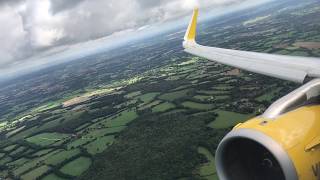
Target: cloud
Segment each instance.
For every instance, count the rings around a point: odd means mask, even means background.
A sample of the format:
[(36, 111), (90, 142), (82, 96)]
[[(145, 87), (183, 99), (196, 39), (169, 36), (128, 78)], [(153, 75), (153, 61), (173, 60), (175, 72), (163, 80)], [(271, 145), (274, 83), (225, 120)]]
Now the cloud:
[(22, 20), (19, 14), (13, 8), (9, 6), (6, 6), (1, 8), (0, 24), (2, 24), (2, 26), (0, 32), (0, 41), (1, 45), (0, 50), (0, 67), (2, 67), (9, 63), (13, 60), (17, 58), (19, 58), (19, 49), (23, 48), (25, 45), (25, 40), (26, 34), (23, 29)]
[(142, 8), (150, 8), (157, 7), (157, 6), (173, 1), (171, 0), (157, 0), (159, 1), (153, 0), (139, 0), (137, 1)]
[(54, 14), (68, 10), (69, 10), (75, 7), (82, 2), (86, 0), (51, 0), (51, 12)]
[[(117, 34), (117, 32), (139, 31), (147, 28), (153, 24), (177, 19), (191, 12), (192, 6), (191, 0), (6, 0), (0, 0), (0, 22), (3, 26), (0, 30), (0, 42), (2, 45), (0, 48), (0, 69), (4, 69), (23, 61), (33, 59), (31, 57), (54, 48), (71, 46), (71, 45), (101, 38)], [(220, 7), (243, 2), (248, 0), (201, 0), (201, 7), (211, 8)]]
[(16, 4), (22, 3), (24, 0), (0, 0), (0, 6), (17, 5)]

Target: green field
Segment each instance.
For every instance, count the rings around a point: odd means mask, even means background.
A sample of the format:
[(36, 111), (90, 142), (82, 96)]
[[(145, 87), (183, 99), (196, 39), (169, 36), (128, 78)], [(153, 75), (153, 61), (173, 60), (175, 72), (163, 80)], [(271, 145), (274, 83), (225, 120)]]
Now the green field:
[(79, 149), (75, 149), (67, 151), (64, 150), (51, 156), (44, 161), (47, 165), (56, 165), (60, 163), (77, 155), (81, 152), (80, 151)]
[(7, 152), (11, 151), (17, 146), (15, 145), (11, 145), (6, 147), (3, 149), (3, 150)]
[(106, 134), (111, 134), (120, 132), (126, 128), (126, 126), (117, 126), (119, 127), (115, 127), (107, 128), (104, 130)]
[(7, 170), (3, 170), (5, 171), (1, 171), (0, 174), (0, 178), (4, 179), (4, 178), (8, 176), (9, 174)]
[(86, 123), (80, 126), (81, 127), (76, 128), (76, 131), (80, 131), (89, 126), (90, 124), (91, 123)]
[(63, 120), (63, 118), (58, 118), (60, 119), (53, 120), (45, 123), (37, 129), (42, 130), (43, 130), (55, 127), (59, 125)]
[(275, 97), (275, 93), (276, 94), (283, 88), (277, 88), (273, 90), (272, 90), (269, 92), (263, 95), (256, 98), (256, 100), (260, 102), (265, 101), (269, 101), (269, 102)]
[(78, 139), (73, 141), (68, 144), (67, 145), (67, 149), (69, 150), (73, 148), (76, 148), (83, 145), (84, 144), (85, 144), (93, 140), (93, 138), (82, 137)]
[(37, 152), (32, 155), (35, 157), (39, 157), (49, 153), (51, 151), (55, 149), (53, 149), (49, 148), (51, 149), (45, 149)]
[(86, 134), (83, 136), (81, 137), (84, 138), (92, 138), (90, 139), (101, 137), (107, 134), (112, 133), (118, 132), (122, 130), (125, 126), (119, 126), (115, 127), (109, 128), (104, 128), (91, 130)]
[(180, 98), (187, 96), (187, 94), (190, 90), (191, 89), (188, 89), (184, 90), (178, 91), (162, 94), (164, 95), (159, 96), (159, 100), (160, 99), (168, 101), (173, 101)]
[(229, 96), (215, 96), (214, 99), (217, 100), (225, 100), (231, 97)]
[[(181, 63), (177, 65), (180, 66), (188, 66), (189, 67), (191, 65), (196, 64), (199, 60), (199, 58), (197, 57), (192, 57), (192, 59)], [(184, 67), (184, 68), (189, 69), (189, 68)]]
[(172, 109), (174, 110), (170, 110), (169, 112), (164, 113), (164, 115), (173, 114), (178, 113), (182, 113), (188, 111), (185, 109)]
[(151, 108), (161, 103), (163, 101), (159, 100), (156, 100), (154, 101), (139, 108), (139, 110), (143, 110), (149, 108)]
[(19, 132), (19, 133), (12, 136), (11, 139), (14, 140), (23, 139), (31, 135), (36, 132), (38, 132), (38, 129), (40, 128), (36, 127), (31, 127), (33, 128), (26, 129), (23, 131)]
[(124, 96), (129, 99), (132, 98), (137, 97), (135, 96), (141, 95), (141, 91), (134, 91), (136, 92), (132, 92)]
[[(8, 132), (7, 134), (6, 132), (6, 137), (10, 138), (11, 136), (20, 132), (24, 130), (25, 128), (25, 126), (23, 126), (21, 127)], [(0, 129), (1, 131), (1, 127)]]
[(115, 138), (113, 135), (111, 136), (107, 136), (99, 138), (96, 140), (86, 145), (85, 147), (90, 154), (94, 155), (102, 152), (108, 148), (108, 146), (109, 146), (114, 142)]
[(7, 163), (12, 161), (12, 158), (10, 157), (4, 157), (0, 160), (0, 164), (3, 165), (3, 164), (7, 164)]
[(83, 133), (85, 134), (83, 136), (78, 138), (67, 144), (67, 149), (69, 149), (76, 148), (85, 144), (87, 144), (93, 141), (97, 138), (100, 138), (106, 135), (111, 134), (119, 133), (120, 132), (126, 128), (126, 126), (118, 126), (107, 128), (101, 128), (100, 125), (107, 122), (111, 121), (111, 118), (109, 118), (106, 122), (98, 123), (97, 123), (93, 125), (89, 128), (87, 129), (87, 133)]
[(53, 144), (57, 142), (65, 141), (69, 136), (70, 135), (58, 133), (43, 133), (27, 138), (26, 140), (31, 143), (41, 146), (47, 146)]
[(170, 76), (165, 80), (169, 81), (174, 81), (179, 80), (185, 77), (187, 75), (181, 74), (183, 75), (178, 75)]
[(199, 173), (202, 178), (209, 180), (218, 180), (217, 173), (216, 175), (215, 159), (212, 154), (208, 151), (208, 149), (201, 147), (198, 148), (198, 153), (204, 155), (206, 158), (208, 162), (203, 164), (199, 167)]
[(57, 102), (52, 102), (48, 103), (33, 110), (36, 111), (40, 112), (49, 110), (57, 107), (61, 105), (61, 103)]
[(160, 104), (152, 108), (152, 112), (163, 112), (168, 110), (176, 108), (175, 107), (175, 105), (171, 103), (166, 102), (161, 104)]
[(85, 172), (90, 166), (91, 164), (92, 163), (90, 158), (82, 157), (80, 157), (70, 162), (63, 166), (60, 170), (62, 173), (74, 176), (78, 176)]
[(36, 169), (29, 172), (21, 176), (21, 179), (24, 180), (29, 180), (36, 179), (45, 173), (50, 170), (50, 167), (49, 167), (45, 165), (42, 166), (37, 168)]
[(186, 89), (191, 87), (193, 85), (187, 84), (189, 85), (183, 85), (178, 87), (172, 90), (175, 91)]
[(113, 127), (124, 126), (126, 125), (130, 122), (138, 117), (138, 116), (135, 110), (128, 110), (124, 111), (120, 113), (115, 117), (113, 119), (109, 120), (106, 121), (105, 124), (107, 127)]
[(209, 76), (209, 74), (201, 74), (197, 73), (193, 73), (191, 74), (186, 78), (192, 80), (204, 78)]
[(218, 116), (214, 121), (207, 125), (210, 127), (216, 129), (223, 129), (235, 126), (236, 125), (245, 121), (245, 120), (249, 120), (249, 119), (254, 116), (251, 114), (242, 114), (228, 111), (219, 110), (215, 111), (218, 115)]
[(26, 147), (22, 146), (20, 146), (20, 147), (16, 149), (9, 154), (12, 156), (14, 156), (18, 154), (22, 154), (21, 153), (26, 151), (28, 149)]
[(44, 165), (43, 163), (46, 159), (50, 157), (56, 153), (58, 152), (56, 151), (52, 151), (54, 152), (51, 152), (41, 157), (35, 158), (31, 160), (30, 160), (26, 163), (25, 163), (21, 166), (13, 170), (13, 174), (17, 176), (22, 175), (20, 174), (24, 174), (30, 170), (34, 168), (39, 166), (40, 165)]
[(214, 96), (199, 95), (198, 95), (197, 95), (192, 98), (194, 98), (198, 100), (203, 101), (213, 100), (214, 98)]
[(295, 51), (292, 53), (290, 53), (290, 55), (295, 56), (301, 56), (305, 57), (309, 56), (309, 53), (308, 52), (300, 51)]
[(219, 86), (213, 87), (214, 90), (223, 91), (230, 90), (234, 87), (230, 86), (221, 85)]
[(21, 158), (19, 159), (14, 161), (7, 164), (7, 165), (17, 167), (22, 165), (29, 161), (29, 159), (25, 158)]
[(154, 100), (154, 98), (160, 94), (161, 93), (155, 92), (151, 93), (149, 93), (139, 96), (136, 97), (136, 99), (141, 99), (139, 100), (144, 101), (142, 102), (146, 104), (149, 103)]
[(94, 138), (103, 136), (108, 134), (112, 134), (120, 132), (128, 126), (119, 126), (107, 128), (101, 128), (99, 127), (97, 128), (98, 125), (95, 125), (95, 128), (89, 128), (88, 131), (89, 131), (88, 133), (83, 135), (82, 137), (85, 138)]
[(218, 90), (220, 91), (216, 90), (201, 90), (197, 91), (197, 93), (209, 95), (216, 95), (227, 94), (231, 93), (228, 91), (224, 91)]
[(204, 110), (209, 110), (215, 107), (213, 106), (215, 105), (210, 104), (196, 103), (197, 102), (185, 101), (187, 102), (183, 102), (182, 105), (185, 107), (193, 109)]
[(41, 179), (44, 180), (67, 180), (65, 179), (60, 177), (54, 174), (50, 174)]
[(82, 115), (86, 113), (86, 111), (84, 110), (80, 110), (82, 111), (69, 111), (63, 114), (64, 121), (62, 122), (66, 122), (75, 120), (80, 119)]
[[(102, 50), (89, 56), (81, 56), (78, 60), (55, 66), (19, 77), (7, 82), (0, 78), (0, 130), (1, 134), (0, 149), (0, 179), (17, 180), (64, 180), (75, 179), (79, 180), (102, 179), (119, 180), (123, 179), (158, 180), (217, 180), (214, 158), (219, 141), (236, 125), (250, 119), (254, 115), (263, 112), (271, 102), (300, 86), (296, 83), (275, 79), (265, 76), (258, 76), (251, 72), (241, 70), (183, 52), (181, 46), (183, 31), (176, 28), (144, 39), (128, 41), (130, 48), (126, 46), (106, 51)], [(320, 33), (319, 29), (320, 5), (314, 0), (296, 2), (286, 1), (282, 2), (274, 1), (259, 10), (258, 5), (254, 13), (244, 12), (245, 19), (230, 17), (228, 21), (215, 19), (203, 23), (201, 42), (205, 44), (246, 51), (316, 57), (320, 55)], [(306, 28), (298, 28), (301, 21)], [(293, 24), (298, 26), (287, 26)]]

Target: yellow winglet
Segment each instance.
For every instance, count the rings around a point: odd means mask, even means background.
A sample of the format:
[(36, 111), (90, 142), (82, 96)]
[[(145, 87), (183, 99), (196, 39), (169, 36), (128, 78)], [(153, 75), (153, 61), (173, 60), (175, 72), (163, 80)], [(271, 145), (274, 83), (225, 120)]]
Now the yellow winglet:
[(193, 12), (193, 15), (188, 27), (188, 29), (185, 35), (184, 40), (187, 41), (195, 41), (196, 34), (197, 20), (199, 12), (199, 9), (197, 8), (195, 8)]

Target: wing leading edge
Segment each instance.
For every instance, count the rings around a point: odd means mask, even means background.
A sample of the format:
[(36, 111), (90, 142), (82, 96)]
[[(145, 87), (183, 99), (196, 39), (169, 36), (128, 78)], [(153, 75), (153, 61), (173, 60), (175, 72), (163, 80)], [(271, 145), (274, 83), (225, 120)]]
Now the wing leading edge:
[(195, 9), (187, 31), (185, 36), (183, 44), (185, 51), (191, 54), (202, 57), (223, 64), (235, 67), (252, 72), (269, 76), (291, 81), (301, 83), (303, 83), (306, 77), (315, 78), (320, 78), (320, 58), (313, 58), (292, 56), (278, 55), (269, 54), (235, 50), (226, 49), (211, 47), (204, 46), (197, 44), (195, 40), (196, 34), (196, 28), (198, 13), (198, 9)]

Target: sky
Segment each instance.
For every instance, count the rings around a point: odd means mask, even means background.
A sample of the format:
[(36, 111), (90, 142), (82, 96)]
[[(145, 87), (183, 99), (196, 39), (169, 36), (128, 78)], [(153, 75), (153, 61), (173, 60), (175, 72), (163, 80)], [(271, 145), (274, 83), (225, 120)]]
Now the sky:
[[(72, 59), (76, 56), (74, 52), (90, 48), (93, 52), (95, 48), (107, 47), (114, 42), (124, 42), (127, 36), (143, 32), (147, 32), (168, 22), (176, 21), (191, 14), (192, 9), (196, 6), (200, 6), (204, 11), (234, 7), (245, 3), (250, 4), (255, 0), (201, 0), (201, 3), (194, 0), (0, 0), (0, 22), (1, 26), (0, 31), (0, 80), (20, 73), (29, 69), (39, 68), (42, 66), (53, 64), (64, 58)], [(268, 1), (268, 0), (259, 0), (259, 2)]]

